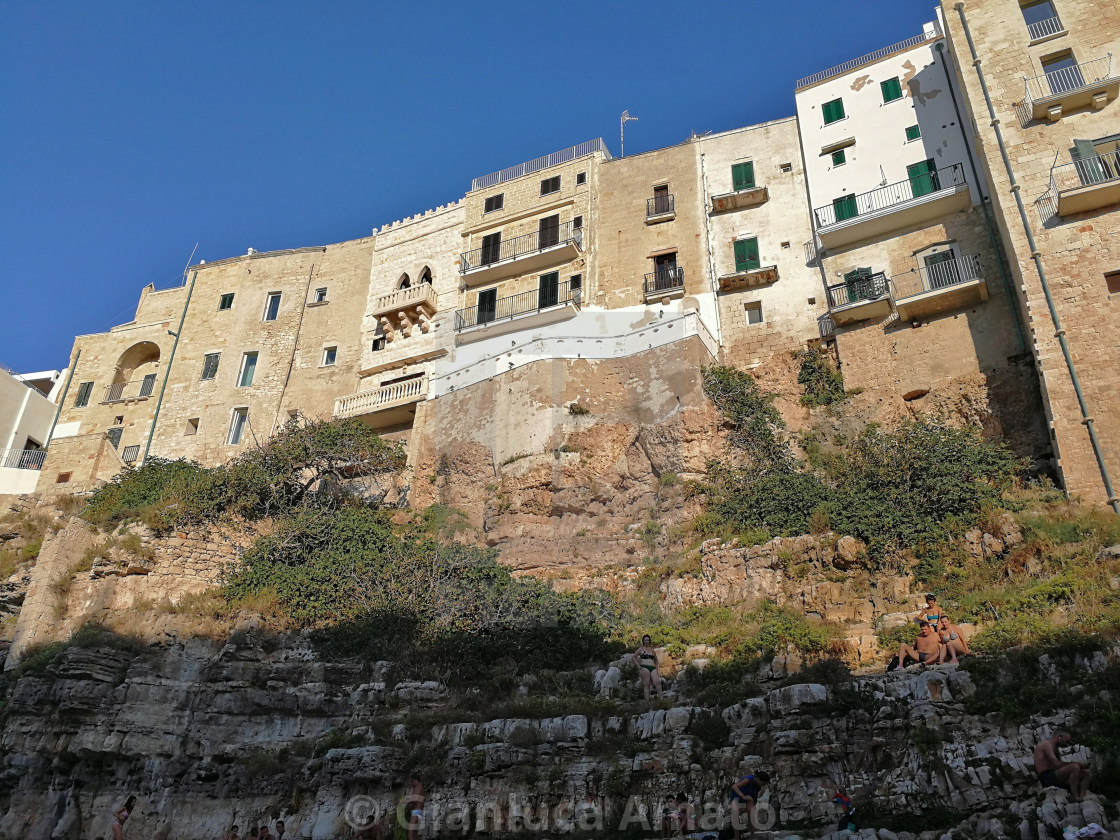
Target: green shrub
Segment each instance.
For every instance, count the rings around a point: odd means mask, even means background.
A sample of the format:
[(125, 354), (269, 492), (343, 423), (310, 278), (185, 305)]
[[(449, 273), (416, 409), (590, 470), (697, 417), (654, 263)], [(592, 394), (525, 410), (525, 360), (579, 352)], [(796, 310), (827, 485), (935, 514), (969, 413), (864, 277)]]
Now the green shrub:
[(804, 393), (800, 400), (802, 404), (812, 407), (830, 405), (845, 399), (845, 393), (842, 374), (837, 369), (828, 353), (822, 347), (813, 347), (797, 353), (796, 357), (800, 362), (798, 382), (804, 389)]

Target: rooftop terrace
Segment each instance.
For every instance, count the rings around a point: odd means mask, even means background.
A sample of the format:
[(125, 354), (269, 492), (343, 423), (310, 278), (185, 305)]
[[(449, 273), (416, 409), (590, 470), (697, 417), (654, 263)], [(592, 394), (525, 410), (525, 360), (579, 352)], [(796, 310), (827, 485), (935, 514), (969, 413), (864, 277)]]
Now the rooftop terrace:
[(602, 152), (608, 161), (612, 158), (602, 138), (597, 138), (530, 161), (473, 179), (471, 191), (486, 188), (597, 152)]

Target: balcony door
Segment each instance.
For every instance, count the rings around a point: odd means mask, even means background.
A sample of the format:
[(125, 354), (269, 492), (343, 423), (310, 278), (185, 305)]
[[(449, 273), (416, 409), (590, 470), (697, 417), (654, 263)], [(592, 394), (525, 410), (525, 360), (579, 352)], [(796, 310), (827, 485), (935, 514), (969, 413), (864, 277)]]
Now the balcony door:
[(538, 308), (542, 309), (557, 305), (559, 301), (559, 272), (551, 272), (540, 276), (539, 280), (538, 299)]
[(930, 291), (949, 287), (961, 282), (959, 265), (954, 258), (953, 250), (947, 250), (924, 257), (924, 261), (926, 269), (926, 290)]
[(913, 197), (917, 197), (929, 194), (940, 189), (939, 181), (934, 160), (930, 159), (907, 167), (907, 173)]
[(542, 250), (546, 248), (555, 246), (559, 244), (559, 239), (560, 219), (559, 215), (553, 215), (539, 220), (538, 247)]
[(501, 233), (497, 232), (483, 237), (482, 242), (480, 264), (487, 265), (496, 262), (500, 259), (501, 241)]
[(864, 300), (869, 300), (878, 296), (874, 293), (872, 278), (872, 271), (870, 267), (861, 267), (843, 275), (847, 293), (847, 303), (853, 303)]
[(654, 263), (655, 272), (654, 281), (656, 290), (664, 290), (676, 286), (677, 268), (677, 254), (673, 253), (656, 256)]
[(1042, 64), (1048, 89), (1048, 95), (1055, 95), (1083, 87), (1085, 83), (1079, 66), (1071, 53), (1066, 54), (1049, 60), (1043, 60)]
[(653, 193), (654, 202), (653, 211), (654, 215), (668, 213), (670, 208), (669, 206), (670, 202), (668, 189), (668, 185), (654, 186)]
[(151, 396), (153, 392), (157, 374), (153, 373), (144, 376), (140, 388), (138, 396), (143, 397), (147, 397)]
[(477, 312), (477, 324), (489, 323), (496, 318), (497, 289), (489, 289), (480, 292), (478, 297)]
[(1099, 155), (1094, 143), (1090, 140), (1075, 139), (1071, 153), (1081, 185), (1092, 185), (1117, 177), (1114, 173), (1110, 172), (1106, 156)]

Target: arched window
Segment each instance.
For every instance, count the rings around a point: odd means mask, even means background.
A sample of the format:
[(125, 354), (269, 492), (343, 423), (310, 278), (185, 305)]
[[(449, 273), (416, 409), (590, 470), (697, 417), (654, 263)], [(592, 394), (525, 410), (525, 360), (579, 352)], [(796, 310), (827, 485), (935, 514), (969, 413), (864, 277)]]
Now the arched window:
[(406, 289), (411, 287), (411, 282), (408, 274), (404, 273), (398, 283), (398, 289)]
[(431, 271), (429, 267), (425, 266), (421, 273), (419, 283), (432, 285), (432, 276)]

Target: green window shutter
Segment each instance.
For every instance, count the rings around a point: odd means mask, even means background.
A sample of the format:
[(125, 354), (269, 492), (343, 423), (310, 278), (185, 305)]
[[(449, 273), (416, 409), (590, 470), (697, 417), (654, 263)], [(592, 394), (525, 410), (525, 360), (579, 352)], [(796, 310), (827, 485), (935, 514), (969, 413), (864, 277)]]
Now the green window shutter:
[(93, 388), (94, 382), (84, 382), (80, 384), (75, 402), (75, 407), (84, 407), (88, 405), (90, 396)]
[(883, 98), (883, 102), (886, 103), (902, 98), (902, 92), (899, 78), (895, 77), (881, 83), (881, 90)]
[(755, 184), (753, 168), (753, 161), (749, 161), (744, 163), (734, 164), (732, 168), (733, 186), (734, 191), (753, 188)]
[(847, 195), (833, 200), (833, 205), (835, 216), (835, 221), (841, 221), (855, 217), (858, 213), (856, 199), (855, 195)]
[(846, 155), (845, 151), (841, 149), (832, 153), (831, 157), (833, 166), (838, 166), (844, 164), (846, 161)]
[(740, 272), (760, 268), (760, 262), (757, 238), (753, 238), (737, 240), (734, 243), (736, 271)]
[(842, 98), (839, 98), (826, 103), (822, 106), (823, 120), (826, 125), (844, 118), (845, 114)]
[(909, 141), (920, 139), (921, 135), (920, 128), (918, 125), (913, 125), (905, 129), (906, 140)]
[(912, 195), (916, 197), (929, 194), (940, 189), (939, 181), (934, 160), (930, 159), (907, 167), (907, 173), (912, 189)]

